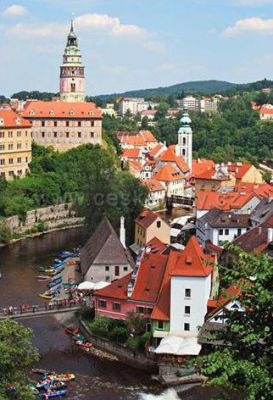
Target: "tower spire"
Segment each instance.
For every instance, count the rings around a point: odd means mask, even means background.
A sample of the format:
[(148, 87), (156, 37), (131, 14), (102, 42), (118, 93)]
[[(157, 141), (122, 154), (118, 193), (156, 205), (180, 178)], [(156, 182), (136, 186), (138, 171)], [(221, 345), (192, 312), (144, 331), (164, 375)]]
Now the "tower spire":
[(71, 20), (71, 24), (70, 33), (74, 33), (74, 22), (72, 18)]

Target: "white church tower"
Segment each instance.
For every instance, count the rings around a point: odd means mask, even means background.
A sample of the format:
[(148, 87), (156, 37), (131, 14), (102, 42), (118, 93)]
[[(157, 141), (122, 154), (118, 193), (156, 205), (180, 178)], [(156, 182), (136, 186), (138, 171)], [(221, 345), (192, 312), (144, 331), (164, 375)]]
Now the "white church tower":
[(190, 172), (192, 172), (192, 136), (193, 134), (191, 126), (191, 122), (192, 122), (187, 111), (186, 109), (180, 121), (181, 122), (181, 126), (178, 132), (178, 143), (176, 146), (176, 152), (177, 156), (182, 156), (190, 169)]

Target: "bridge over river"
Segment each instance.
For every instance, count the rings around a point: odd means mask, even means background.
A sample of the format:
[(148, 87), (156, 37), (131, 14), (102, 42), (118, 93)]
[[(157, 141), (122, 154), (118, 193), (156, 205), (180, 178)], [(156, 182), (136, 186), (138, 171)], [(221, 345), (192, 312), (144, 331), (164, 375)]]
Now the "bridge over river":
[(22, 309), (18, 310), (16, 307), (3, 309), (3, 312), (0, 312), (0, 320), (9, 319), (14, 319), (18, 320), (43, 317), (72, 312), (76, 312), (82, 308), (82, 305), (78, 304), (74, 305), (68, 305), (58, 306), (60, 305), (52, 306), (48, 305), (43, 307), (33, 306), (27, 309)]

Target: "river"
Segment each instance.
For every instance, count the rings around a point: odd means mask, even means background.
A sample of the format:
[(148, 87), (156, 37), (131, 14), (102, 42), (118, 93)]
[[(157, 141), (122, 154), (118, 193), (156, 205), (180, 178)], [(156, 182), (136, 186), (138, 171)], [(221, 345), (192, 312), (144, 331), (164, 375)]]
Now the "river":
[[(33, 344), (38, 348), (41, 355), (39, 367), (56, 370), (58, 372), (70, 372), (76, 374), (76, 380), (70, 384), (68, 399), (74, 400), (174, 400), (179, 398), (174, 391), (163, 391), (157, 384), (153, 382), (148, 374), (128, 367), (117, 362), (102, 360), (85, 353), (73, 345), (70, 338), (64, 332), (57, 317), (44, 317), (26, 321), (23, 323), (33, 329)], [(51, 263), (56, 253), (61, 250), (70, 249), (84, 242), (84, 230), (80, 228), (73, 229), (53, 232), (39, 237), (18, 242), (0, 249), (0, 269), (3, 274), (0, 284), (0, 308), (11, 305), (30, 304), (38, 304), (42, 302), (37, 295), (44, 289), (46, 283), (36, 282), (37, 267)], [(195, 388), (179, 396), (182, 400), (209, 400), (213, 398), (211, 389)]]

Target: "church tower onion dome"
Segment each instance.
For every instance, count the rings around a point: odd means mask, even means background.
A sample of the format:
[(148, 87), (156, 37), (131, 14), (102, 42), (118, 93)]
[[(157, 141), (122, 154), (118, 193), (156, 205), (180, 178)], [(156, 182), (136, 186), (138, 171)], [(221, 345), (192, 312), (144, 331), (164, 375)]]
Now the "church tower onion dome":
[(84, 101), (84, 89), (85, 79), (84, 66), (82, 63), (80, 50), (78, 44), (78, 40), (76, 35), (74, 29), (73, 21), (71, 21), (71, 26), (70, 31), (67, 37), (67, 41), (63, 57), (63, 63), (60, 68), (60, 95), (61, 101), (68, 102), (80, 102)]

